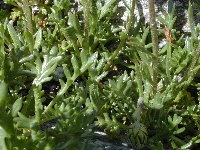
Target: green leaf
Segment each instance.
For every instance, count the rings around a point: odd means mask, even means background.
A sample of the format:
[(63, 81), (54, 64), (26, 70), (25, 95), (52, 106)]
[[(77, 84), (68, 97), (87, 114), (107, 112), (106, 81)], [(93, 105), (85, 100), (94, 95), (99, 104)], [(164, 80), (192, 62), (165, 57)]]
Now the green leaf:
[(99, 52), (95, 52), (88, 60), (84, 65), (83, 63), (80, 70), (82, 73), (89, 68), (92, 64), (93, 63), (97, 61), (98, 53)]
[(33, 54), (26, 56), (19, 60), (20, 63), (22, 64), (29, 61), (33, 60), (34, 56)]
[(69, 22), (71, 26), (75, 28), (75, 29), (79, 34), (80, 30), (80, 25), (76, 15), (71, 13), (68, 14), (69, 18)]
[(67, 66), (67, 65), (64, 64), (63, 66), (63, 70), (65, 75), (67, 79), (71, 79), (71, 75), (70, 71)]
[(166, 21), (165, 19), (164, 19), (160, 16), (158, 16), (157, 19), (164, 25)]
[(102, 74), (96, 77), (96, 81), (99, 82), (101, 81), (99, 80), (101, 80), (105, 77), (107, 77), (105, 76), (109, 73), (107, 72), (103, 72)]
[(109, 0), (109, 2), (108, 0), (102, 8), (101, 7), (101, 11), (100, 14), (99, 19), (101, 19), (110, 11), (110, 7), (114, 2), (115, 4), (116, 0)]
[[(169, 14), (167, 13), (168, 12), (163, 9), (165, 8), (160, 7), (160, 10), (165, 17), (165, 19), (167, 19), (168, 21)], [(165, 22), (166, 22), (166, 21), (165, 20)]]
[(150, 32), (149, 27), (150, 29), (149, 25), (144, 31), (144, 33), (143, 33), (141, 42), (142, 42), (144, 45), (147, 38), (148, 34), (149, 36), (149, 30)]
[(4, 111), (5, 107), (5, 103), (7, 99), (8, 89), (8, 84), (4, 82), (6, 81), (1, 81), (0, 86), (0, 92), (1, 90), (0, 99), (0, 109), (3, 109)]
[(12, 107), (12, 116), (15, 117), (16, 117), (18, 113), (22, 107), (22, 104), (23, 100), (21, 96), (20, 98), (18, 98), (15, 102)]
[(58, 57), (53, 57), (49, 60), (45, 61), (47, 62), (42, 64), (44, 65), (42, 66), (44, 70), (44, 68), (49, 68), (54, 65), (58, 63), (62, 58), (62, 56), (56, 56)]
[(18, 112), (18, 116), (20, 117), (14, 118), (15, 123), (16, 121), (17, 123), (17, 127), (22, 128), (30, 129), (36, 125), (36, 121), (35, 123), (34, 119), (30, 119), (23, 115), (22, 113)]
[(154, 97), (154, 99), (149, 102), (152, 103), (152, 104), (151, 108), (155, 109), (159, 109), (163, 108), (164, 105), (163, 104), (162, 100), (161, 93), (157, 93)]
[(42, 37), (42, 30), (40, 27), (36, 33), (36, 37), (35, 42), (34, 49), (38, 50), (40, 45), (41, 45)]
[(183, 132), (184, 130), (185, 132), (185, 127), (181, 127), (183, 128), (180, 128), (173, 132), (173, 134), (179, 134)]
[(123, 91), (123, 93), (125, 96), (130, 88), (131, 90), (132, 85), (132, 81), (130, 79), (127, 83), (127, 84)]
[[(37, 70), (36, 75), (38, 71), (39, 72), (41, 72), (42, 68), (42, 62), (40, 58), (39, 53), (38, 51), (34, 51), (33, 53), (34, 53), (35, 59), (35, 63), (36, 65), (35, 70), (36, 72)], [(33, 64), (30, 63), (30, 67), (31, 65), (33, 69)]]
[(32, 22), (32, 15), (29, 7), (28, 0), (23, 0), (22, 3), (23, 1), (22, 7), (24, 14), (26, 18), (26, 23), (28, 24), (26, 24), (28, 29), (31, 34), (32, 35), (33, 35)]
[(65, 82), (61, 79), (59, 79), (59, 82), (61, 86), (61, 89), (65, 87)]
[(164, 150), (163, 145), (161, 141), (160, 140), (154, 148), (156, 150)]
[(98, 72), (100, 72), (101, 68), (102, 70), (105, 64), (105, 59), (103, 58), (99, 60), (98, 63), (97, 67), (96, 68)]
[(7, 25), (8, 31), (12, 39), (12, 40), (14, 43), (15, 48), (20, 47), (21, 47), (21, 43), (15, 30), (13, 26), (13, 25), (10, 24), (12, 23), (8, 23)]
[(30, 88), (32, 89), (30, 89), (26, 98), (26, 101), (23, 102), (23, 106), (21, 111), (20, 112), (25, 115), (27, 116), (31, 115), (31, 112), (32, 114), (35, 110), (34, 105), (35, 102), (34, 101), (33, 93), (34, 95), (33, 91), (33, 87)]
[(179, 48), (173, 51), (171, 61), (170, 59), (170, 64), (172, 69), (175, 70), (174, 73), (175, 74), (179, 74), (181, 71), (182, 70), (186, 67), (191, 59), (190, 53), (189, 55), (186, 48), (183, 49), (179, 47)]
[(169, 0), (168, 3), (168, 13), (171, 13), (169, 14), (174, 15), (175, 6), (172, 0)]
[(55, 56), (57, 56), (58, 51), (58, 47), (57, 46), (53, 46), (50, 51), (50, 55)]
[(137, 52), (135, 51), (140, 51), (149, 55), (153, 57), (155, 57), (155, 55), (148, 51), (145, 47), (145, 39), (146, 41), (145, 37), (146, 39), (148, 32), (148, 29), (145, 30), (147, 33), (143, 34), (143, 38), (142, 40), (136, 37), (132, 37), (129, 42), (125, 42), (129, 45), (131, 45), (129, 46), (131, 47), (126, 50), (131, 51)]
[(87, 61), (87, 54), (85, 49), (83, 49), (80, 54), (81, 58), (82, 65), (83, 63), (84, 65)]
[(123, 77), (124, 76), (120, 76), (117, 80), (117, 89), (121, 89), (123, 85), (124, 82)]
[(5, 150), (7, 150), (7, 147), (5, 143), (5, 138), (8, 137), (9, 137), (9, 136), (5, 130), (4, 128), (0, 127), (0, 149)]
[(200, 143), (200, 139), (199, 139), (194, 142), (196, 143)]
[(49, 59), (49, 56), (45, 55), (44, 56), (44, 60), (42, 64), (41, 63), (40, 57), (35, 60), (37, 61), (36, 64), (36, 71), (37, 77), (34, 79), (33, 84), (35, 84), (37, 86), (47, 81), (49, 81), (53, 78), (51, 77), (49, 77), (55, 70), (59, 61), (62, 59), (62, 56), (53, 57)]
[(28, 45), (29, 49), (31, 53), (33, 52), (34, 44), (33, 37), (31, 33), (27, 30), (25, 30), (24, 33), (25, 38)]
[(141, 70), (139, 69), (141, 69), (139, 65), (139, 64), (136, 63), (135, 66), (136, 76), (136, 80), (139, 92), (140, 97), (143, 97), (143, 92), (142, 79)]
[(72, 55), (71, 61), (74, 71), (73, 77), (72, 77), (74, 81), (80, 74), (80, 69), (78, 59), (77, 60), (76, 56)]
[(99, 22), (98, 21), (98, 16), (97, 11), (98, 11), (96, 7), (92, 7), (92, 13), (90, 14), (91, 18), (89, 22), (90, 24), (90, 31), (89, 35), (93, 35), (94, 32), (97, 27)]
[(181, 117), (176, 114), (175, 113), (172, 120), (171, 116), (168, 117), (168, 121), (171, 129), (172, 129), (178, 125), (182, 120), (182, 117)]
[(194, 25), (195, 24), (194, 21), (193, 10), (191, 2), (189, 0), (188, 14), (188, 19), (190, 28), (191, 34), (192, 39), (197, 39), (196, 32)]
[(61, 18), (61, 13), (60, 15), (61, 11), (60, 13), (60, 8), (54, 5), (51, 7), (50, 6), (51, 12), (51, 14), (49, 14), (49, 18), (52, 18), (50, 19), (56, 22), (59, 22)]
[(56, 34), (58, 30), (58, 24), (56, 24), (56, 27), (55, 25), (54, 30), (52, 36), (53, 37), (57, 36), (57, 34)]
[(181, 146), (180, 149), (184, 150), (188, 150), (192, 147), (193, 143), (191, 140), (190, 142), (186, 143), (186, 144)]

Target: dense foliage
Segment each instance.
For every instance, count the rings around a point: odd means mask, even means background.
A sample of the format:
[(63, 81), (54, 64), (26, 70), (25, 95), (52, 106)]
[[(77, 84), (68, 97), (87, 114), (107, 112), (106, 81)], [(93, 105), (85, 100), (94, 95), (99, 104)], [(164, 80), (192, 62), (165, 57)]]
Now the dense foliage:
[[(88, 149), (88, 140), (92, 137), (95, 130), (104, 130), (112, 138), (117, 138), (121, 131), (128, 131), (127, 135), (134, 147), (140, 148), (144, 146), (156, 150), (164, 150), (164, 145), (168, 145), (173, 149), (190, 149), (200, 143), (199, 127), (200, 101), (198, 90), (199, 86), (198, 79), (200, 64), (199, 58), (200, 50), (200, 44), (199, 40), (200, 26), (193, 21), (193, 7), (200, 8), (198, 3), (188, 3), (188, 18), (191, 32), (191, 36), (182, 35), (173, 27), (177, 17), (174, 17), (175, 8), (172, 1), (168, 1), (168, 12), (161, 8), (163, 15), (157, 17), (161, 25), (155, 30), (152, 24), (142, 24), (134, 14), (136, 0), (132, 0), (130, 7), (124, 0), (123, 2), (129, 11), (129, 15), (126, 22), (120, 19), (119, 0), (82, 0), (78, 1), (66, 0), (34, 0), (30, 1), (26, 0), (4, 0), (9, 6), (9, 10), (0, 10), (0, 101), (0, 145), (3, 150), (42, 149)], [(56, 128), (41, 128), (47, 121), (56, 120)], [(166, 39), (166, 44), (159, 48), (156, 39)], [(192, 87), (195, 93), (191, 93), (188, 89)], [(151, 22), (155, 19), (151, 13)], [(150, 5), (150, 10), (155, 9)]]

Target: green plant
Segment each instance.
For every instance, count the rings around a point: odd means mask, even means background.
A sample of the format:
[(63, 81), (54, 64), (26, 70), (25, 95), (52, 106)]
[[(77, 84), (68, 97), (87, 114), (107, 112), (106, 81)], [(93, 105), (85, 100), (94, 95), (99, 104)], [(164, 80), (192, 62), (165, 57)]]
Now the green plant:
[[(178, 31), (173, 27), (176, 19), (174, 16), (175, 8), (172, 1), (168, 1), (168, 12), (161, 8), (164, 18), (157, 16), (159, 22), (170, 31), (171, 37), (175, 42), (167, 42), (163, 48), (158, 48), (158, 35), (165, 37), (164, 30), (156, 27), (153, 1), (149, 0), (149, 4), (151, 15), (151, 26), (141, 24), (134, 16), (136, 1), (132, 0), (131, 7), (124, 1), (125, 6), (130, 10), (129, 18), (124, 23), (124, 29), (118, 25), (114, 24), (113, 16), (117, 14), (119, 0), (114, 0), (103, 2), (99, 0), (84, 0), (74, 3), (69, 0), (51, 1), (23, 1), (5, 0), (6, 3), (13, 5), (13, 11), (1, 19), (0, 28), (0, 88), (1, 92), (0, 99), (0, 145), (2, 149), (89, 149), (89, 141), (95, 130), (104, 130), (112, 138), (117, 138), (121, 130), (128, 131), (128, 136), (134, 147), (140, 148), (144, 146), (154, 149), (164, 149), (165, 141), (174, 149), (189, 149), (199, 142), (199, 97), (195, 97), (187, 90), (191, 86), (198, 88), (199, 84), (193, 79), (198, 78), (199, 62), (199, 25), (194, 25), (191, 2), (188, 9), (191, 37), (178, 36)], [(54, 129), (45, 128), (44, 131), (40, 128), (52, 119), (57, 121)], [(64, 77), (57, 77), (58, 81), (54, 81), (57, 68), (62, 68)], [(51, 93), (45, 85), (58, 85), (58, 90)], [(38, 6), (39, 10), (34, 13), (33, 6)]]

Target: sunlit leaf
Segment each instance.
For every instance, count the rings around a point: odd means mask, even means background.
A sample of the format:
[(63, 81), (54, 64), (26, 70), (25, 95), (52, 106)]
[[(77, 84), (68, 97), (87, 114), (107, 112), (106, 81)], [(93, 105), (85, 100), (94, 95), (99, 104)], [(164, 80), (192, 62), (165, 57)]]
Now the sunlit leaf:
[(22, 100), (23, 102), (22, 98), (18, 98), (20, 99), (17, 99), (13, 105), (12, 110), (12, 116), (15, 117), (16, 117), (22, 106)]
[(34, 49), (38, 49), (41, 44), (42, 38), (42, 30), (40, 27), (36, 33), (36, 37), (35, 42)]
[(106, 2), (105, 5), (101, 8), (101, 12), (99, 18), (100, 19), (101, 19), (111, 10), (109, 9), (112, 4), (116, 2), (116, 0), (110, 0)]
[(93, 54), (84, 65), (83, 63), (80, 69), (81, 72), (83, 72), (89, 68), (90, 66), (91, 64), (92, 66), (92, 62), (93, 64), (96, 60), (97, 62), (98, 53), (97, 52)]
[(21, 47), (21, 43), (15, 30), (12, 24), (10, 23), (8, 23), (7, 26), (8, 30), (13, 42), (14, 42), (15, 47)]
[(33, 52), (34, 44), (33, 37), (31, 33), (27, 30), (25, 30), (24, 33), (25, 38), (28, 45), (29, 49), (31, 53)]

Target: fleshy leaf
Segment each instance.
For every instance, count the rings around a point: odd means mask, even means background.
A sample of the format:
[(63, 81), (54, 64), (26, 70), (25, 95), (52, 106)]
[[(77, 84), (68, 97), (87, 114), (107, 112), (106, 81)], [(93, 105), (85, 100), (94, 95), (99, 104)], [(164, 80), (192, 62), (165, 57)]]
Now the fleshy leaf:
[(22, 102), (23, 102), (22, 98), (20, 98), (16, 100), (12, 107), (12, 116), (15, 117), (16, 117), (18, 113), (22, 107)]
[(110, 11), (110, 7), (114, 2), (115, 4), (116, 0), (109, 0), (109, 2), (108, 0), (102, 8), (101, 7), (101, 12), (99, 18), (100, 19), (101, 19)]
[(17, 47), (21, 47), (21, 43), (15, 30), (13, 26), (13, 25), (10, 24), (12, 23), (8, 23), (7, 26), (9, 33), (14, 43), (14, 46)]
[(171, 128), (171, 129), (178, 125), (182, 120), (182, 117), (181, 117), (176, 114), (175, 113), (172, 120), (171, 116), (168, 117), (168, 121)]
[(30, 128), (34, 126), (35, 122), (33, 119), (28, 118), (22, 114), (23, 113), (18, 112), (19, 117), (15, 118), (14, 119), (15, 122), (17, 122), (17, 127), (22, 128), (30, 129)]
[(150, 106), (154, 109), (160, 109), (164, 106), (162, 100), (161, 95), (162, 94), (158, 93), (154, 96), (154, 99), (150, 102), (152, 102), (152, 106)]
[(29, 49), (31, 53), (33, 52), (34, 44), (33, 37), (31, 33), (27, 30), (26, 29), (24, 33), (26, 41), (28, 45)]
[(92, 66), (92, 62), (93, 64), (96, 60), (97, 62), (98, 52), (95, 52), (88, 60), (84, 65), (83, 63), (80, 70), (82, 73), (90, 67), (91, 64)]
[(39, 28), (36, 34), (35, 45), (34, 44), (34, 49), (38, 49), (41, 44), (42, 36), (42, 30), (43, 29)]

